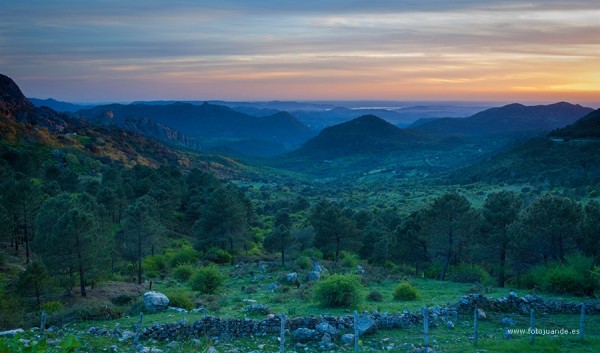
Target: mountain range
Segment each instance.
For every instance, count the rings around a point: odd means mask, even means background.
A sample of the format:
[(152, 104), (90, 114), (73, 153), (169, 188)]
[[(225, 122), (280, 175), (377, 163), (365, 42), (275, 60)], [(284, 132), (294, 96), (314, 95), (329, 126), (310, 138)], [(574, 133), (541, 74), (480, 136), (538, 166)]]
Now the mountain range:
[(531, 136), (540, 135), (572, 123), (587, 114), (593, 111), (593, 109), (563, 102), (547, 105), (526, 106), (516, 103), (485, 110), (466, 118), (449, 118), (431, 119), (424, 121), (417, 121), (408, 128), (412, 130), (431, 135), (452, 135), (468, 137), (489, 137), (507, 135)]
[[(288, 150), (304, 142), (315, 133), (287, 112), (281, 112), (260, 118), (244, 114), (227, 107), (208, 103), (197, 105), (186, 103), (172, 103), (163, 105), (133, 104), (126, 105), (116, 104), (98, 106), (88, 109), (79, 110), (75, 114), (91, 123), (105, 125), (110, 124), (125, 127), (127, 121), (144, 119), (143, 121), (176, 130), (189, 140), (194, 140), (198, 146), (211, 147), (226, 147), (234, 149), (241, 141), (250, 140), (272, 143), (277, 152)], [(242, 147), (239, 152), (246, 153), (254, 151)]]

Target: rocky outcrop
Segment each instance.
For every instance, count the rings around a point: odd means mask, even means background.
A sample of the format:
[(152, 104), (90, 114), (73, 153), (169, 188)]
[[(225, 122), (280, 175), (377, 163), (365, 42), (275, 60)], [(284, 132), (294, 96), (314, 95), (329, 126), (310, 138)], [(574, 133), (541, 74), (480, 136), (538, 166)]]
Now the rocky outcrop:
[(34, 108), (33, 104), (25, 97), (16, 83), (12, 79), (7, 76), (0, 74), (0, 115), (3, 115), (9, 118), (14, 118), (16, 113), (20, 111), (26, 111), (33, 110)]

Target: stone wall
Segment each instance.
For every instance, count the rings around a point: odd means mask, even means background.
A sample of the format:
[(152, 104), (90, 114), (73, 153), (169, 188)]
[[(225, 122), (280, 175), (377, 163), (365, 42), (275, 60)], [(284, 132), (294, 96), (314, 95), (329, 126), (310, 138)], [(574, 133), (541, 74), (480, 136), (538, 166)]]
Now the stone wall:
[[(272, 314), (261, 320), (244, 318), (236, 319), (222, 319), (218, 317), (208, 316), (189, 324), (186, 318), (176, 323), (162, 324), (155, 324), (142, 330), (142, 338), (160, 340), (176, 340), (203, 336), (227, 338), (272, 335), (278, 335), (280, 331), (280, 317)], [(573, 302), (552, 300), (545, 300), (535, 295), (529, 295), (521, 297), (512, 292), (508, 296), (495, 299), (491, 299), (479, 294), (468, 295), (461, 298), (453, 305), (429, 308), (428, 312), (430, 325), (435, 328), (440, 322), (446, 323), (457, 318), (459, 314), (471, 314), (475, 306), (488, 312), (528, 314), (530, 308), (534, 308), (537, 313), (560, 314), (575, 314), (580, 312), (581, 304)], [(301, 329), (315, 330), (320, 323), (325, 322), (342, 333), (353, 333), (353, 316), (338, 317), (325, 315), (321, 316), (299, 317), (286, 319), (285, 328), (291, 332)], [(422, 314), (418, 312), (406, 312), (393, 314), (385, 313), (378, 313), (362, 314), (371, 318), (375, 328), (368, 330), (372, 333), (378, 329), (392, 329), (405, 328), (422, 324)], [(600, 302), (586, 303), (586, 312), (590, 314), (600, 314)]]

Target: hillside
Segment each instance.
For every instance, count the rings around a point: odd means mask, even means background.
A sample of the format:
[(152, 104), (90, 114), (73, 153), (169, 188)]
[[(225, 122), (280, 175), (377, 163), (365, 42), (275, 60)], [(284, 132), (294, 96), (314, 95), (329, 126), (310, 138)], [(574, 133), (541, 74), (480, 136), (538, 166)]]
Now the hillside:
[(326, 128), (319, 133), (319, 135), (306, 142), (300, 149), (294, 151), (293, 155), (298, 156), (320, 158), (332, 158), (363, 154), (383, 154), (398, 150), (404, 147), (424, 141), (422, 137), (415, 133), (404, 130), (397, 127), (384, 120), (373, 115), (365, 115), (347, 122)]
[(532, 136), (541, 134), (572, 123), (583, 116), (593, 111), (592, 109), (564, 102), (548, 105), (527, 106), (517, 103), (489, 109), (483, 111), (466, 118), (444, 118), (427, 121), (418, 121), (409, 128), (425, 134), (442, 135), (457, 135), (469, 137), (487, 137), (507, 135)]
[(574, 123), (563, 128), (556, 129), (549, 134), (549, 137), (572, 138), (600, 138), (600, 109), (597, 109), (580, 119)]
[(106, 118), (110, 119), (112, 124), (123, 126), (125, 121), (132, 119), (149, 119), (172, 129), (176, 130), (192, 139), (201, 139), (204, 146), (213, 147), (223, 145), (221, 139), (226, 139), (227, 144), (232, 139), (240, 140), (249, 139), (273, 142), (286, 146), (291, 146), (299, 144), (307, 140), (314, 133), (309, 128), (287, 113), (278, 113), (262, 118), (253, 117), (236, 111), (228, 107), (206, 103), (199, 105), (195, 105), (187, 103), (173, 103), (161, 105), (135, 104), (126, 105), (114, 104), (95, 107), (91, 109), (79, 110), (76, 114), (88, 121), (95, 124), (106, 124)]
[(558, 142), (545, 138), (533, 138), (524, 143), (515, 146), (471, 166), (457, 170), (450, 175), (449, 182), (454, 183), (462, 183), (485, 182), (493, 184), (502, 182), (513, 183), (529, 183), (547, 186), (560, 186), (573, 187), (597, 184), (600, 177), (600, 142)]
[[(53, 148), (63, 155), (70, 153), (78, 156), (81, 163), (85, 160), (94, 165), (115, 163), (128, 167), (139, 165), (156, 167), (169, 164), (185, 168), (199, 168), (205, 171), (209, 171), (222, 178), (228, 178), (244, 172), (247, 167), (230, 158), (205, 154), (194, 154), (170, 147), (136, 132), (123, 129), (116, 126), (95, 126), (65, 114), (59, 113), (47, 107), (35, 107), (25, 96), (13, 80), (6, 76), (0, 74), (0, 148), (2, 154), (14, 155), (15, 163), (25, 163), (31, 156), (30, 150), (36, 153), (49, 153)], [(125, 125), (136, 124), (136, 121), (124, 120)], [(154, 125), (145, 123), (144, 129)]]

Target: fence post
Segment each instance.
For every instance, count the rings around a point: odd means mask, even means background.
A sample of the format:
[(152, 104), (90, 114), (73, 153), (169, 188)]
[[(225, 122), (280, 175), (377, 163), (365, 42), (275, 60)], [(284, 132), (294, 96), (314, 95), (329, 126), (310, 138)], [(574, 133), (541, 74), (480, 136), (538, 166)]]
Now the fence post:
[(424, 344), (425, 348), (429, 346), (429, 331), (428, 314), (428, 310), (427, 306), (422, 308), (423, 322)]
[(354, 311), (354, 326), (353, 324), (354, 330), (354, 351), (359, 351), (359, 345), (358, 343), (359, 339), (358, 322), (358, 315), (357, 311)]
[(285, 314), (281, 314), (281, 318), (280, 337), (280, 353), (284, 353), (285, 349), (284, 347), (285, 345)]
[(139, 320), (137, 325), (136, 328), (136, 333), (134, 339), (134, 352), (138, 351), (137, 350), (137, 347), (139, 342), (139, 338), (141, 330), (142, 321), (143, 317), (143, 313), (141, 311), (140, 313)]
[(42, 311), (41, 314), (40, 332), (42, 338), (44, 338), (45, 334), (46, 319), (47, 317), (46, 311)]
[(581, 305), (580, 328), (579, 335), (580, 340), (583, 340), (584, 338), (584, 330), (585, 312), (585, 305), (583, 302)]
[(473, 342), (476, 347), (478, 340), (478, 308), (476, 307), (475, 306), (474, 311), (473, 319), (474, 331)]
[(530, 344), (533, 345), (535, 340), (535, 321), (534, 310), (532, 307), (530, 310)]

